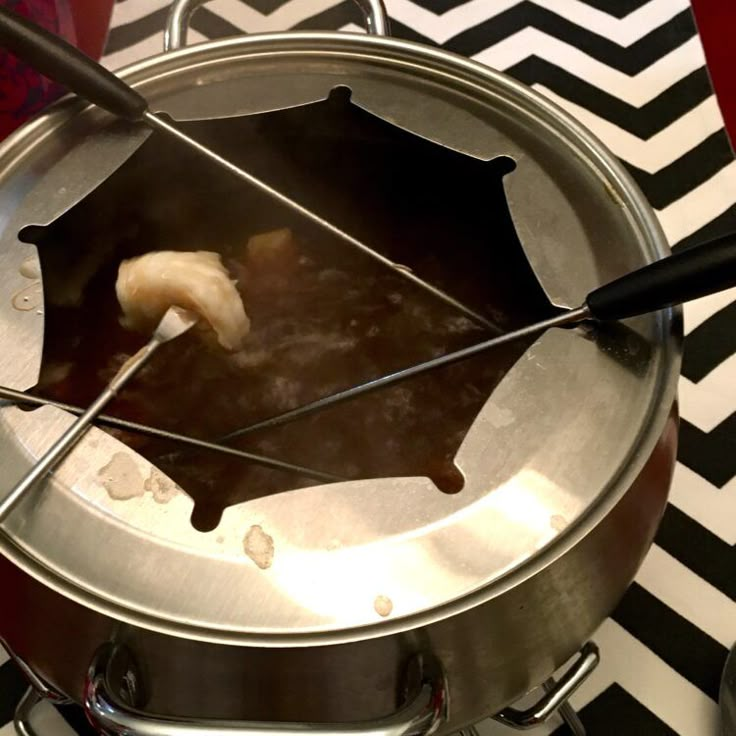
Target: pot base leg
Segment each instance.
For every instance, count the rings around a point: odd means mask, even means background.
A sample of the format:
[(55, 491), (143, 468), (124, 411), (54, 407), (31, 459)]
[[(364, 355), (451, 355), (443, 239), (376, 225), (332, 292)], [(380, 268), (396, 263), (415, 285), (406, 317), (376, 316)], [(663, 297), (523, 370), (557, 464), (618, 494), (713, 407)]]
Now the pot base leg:
[(59, 706), (71, 702), (66, 696), (58, 692), (46, 683), (41, 677), (36, 674), (26, 662), (13, 652), (11, 648), (0, 637), (0, 649), (5, 650), (11, 659), (23, 674), (30, 685), (17, 705), (14, 715), (13, 725), (17, 736), (38, 736), (31, 720), (32, 715), (37, 706), (43, 701), (48, 701)]
[[(579, 716), (569, 701), (565, 701), (558, 709), (558, 713), (571, 732), (573, 736), (586, 736), (586, 730)], [(547, 692), (553, 690), (556, 684), (554, 680), (550, 678), (543, 685), (543, 689)]]
[(496, 714), (494, 719), (516, 730), (529, 730), (545, 722), (558, 711), (575, 736), (585, 736), (585, 730), (577, 714), (569, 703), (569, 698), (582, 684), (599, 663), (600, 657), (598, 647), (592, 642), (588, 642), (580, 651), (576, 660), (558, 680), (550, 678), (543, 683), (544, 695), (533, 705), (523, 710), (512, 707), (508, 707)]
[(17, 736), (38, 736), (31, 722), (31, 717), (34, 710), (39, 703), (44, 699), (33, 687), (29, 687), (21, 699), (16, 708), (14, 716), (14, 726)]

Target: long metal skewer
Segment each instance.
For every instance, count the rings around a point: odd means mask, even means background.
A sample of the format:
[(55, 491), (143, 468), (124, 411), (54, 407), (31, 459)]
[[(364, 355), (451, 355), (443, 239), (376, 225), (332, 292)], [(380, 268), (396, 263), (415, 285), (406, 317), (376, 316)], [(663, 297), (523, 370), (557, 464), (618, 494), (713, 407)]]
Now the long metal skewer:
[(474, 321), (498, 333), (498, 328), (490, 320), (437, 287), (427, 282), (406, 268), (402, 267), (339, 228), (309, 209), (298, 203), (261, 180), (186, 134), (176, 126), (169, 123), (158, 115), (146, 109), (141, 118), (152, 128), (156, 129), (178, 140), (236, 176), (245, 181), (319, 226), (348, 243), (366, 255), (395, 271), (402, 276), (463, 313)]
[(59, 437), (26, 474), (0, 502), (0, 523), (20, 500), (22, 496), (55, 467), (83, 436), (96, 417), (102, 410), (143, 366), (161, 345), (174, 339), (190, 329), (197, 321), (196, 316), (189, 312), (172, 307), (163, 316), (149, 342), (137, 353), (131, 357), (84, 413)]
[[(101, 413), (95, 418), (94, 423), (152, 437), (175, 442), (196, 448), (237, 457), (260, 465), (308, 477), (325, 482), (337, 482), (345, 480), (341, 477), (288, 462), (199, 439)], [(76, 415), (83, 415), (85, 408), (49, 399), (26, 394), (4, 386), (0, 386), (0, 398), (19, 404), (38, 406), (49, 405)]]
[(296, 408), (229, 433), (217, 439), (217, 443), (229, 441), (257, 430), (277, 426), (336, 404), (396, 383), (472, 356), (495, 347), (541, 332), (549, 328), (562, 326), (583, 321), (591, 315), (587, 306), (582, 306), (576, 309), (570, 310), (554, 317), (490, 339), (448, 354), (435, 358), (327, 396)]

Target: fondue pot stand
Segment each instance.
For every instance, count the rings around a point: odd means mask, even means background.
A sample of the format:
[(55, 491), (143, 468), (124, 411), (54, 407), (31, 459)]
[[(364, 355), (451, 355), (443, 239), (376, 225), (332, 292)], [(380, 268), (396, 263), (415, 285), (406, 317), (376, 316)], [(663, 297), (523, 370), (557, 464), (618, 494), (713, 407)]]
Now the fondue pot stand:
[[(0, 635), (40, 696), (82, 703), (101, 732), (156, 735), (227, 732), (445, 734), (492, 716), (521, 729), (541, 722), (560, 706), (597, 663), (597, 650), (588, 640), (622, 596), (646, 554), (664, 509), (675, 460), (676, 430), (675, 395), (681, 349), (681, 312), (670, 309), (629, 320), (615, 329), (551, 329), (529, 345), (484, 403), (453, 460), (464, 482), (458, 493), (442, 493), (429, 477), (400, 477), (354, 480), (300, 488), (229, 506), (210, 532), (193, 528), (191, 497), (175, 488), (162, 503), (155, 491), (170, 481), (146, 459), (105, 430), (93, 428), (43, 486), (27, 494), (0, 527), (0, 580), (4, 588)], [(668, 254), (667, 244), (650, 208), (622, 166), (593, 136), (539, 94), (499, 73), (447, 52), (390, 38), (380, 2), (364, 0), (369, 33), (271, 33), (183, 47), (188, 18), (201, 2), (178, 0), (170, 14), (166, 52), (119, 72), (157, 109), (198, 126), (314, 105), (345, 91), (352, 105), (401, 131), (472, 162), (512, 161), (502, 184), (517, 239), (551, 308), (574, 308), (594, 288)], [(151, 131), (75, 99), (65, 99), (0, 145), (0, 315), (0, 383), (25, 392), (38, 383), (44, 339), (44, 294), (38, 249), (21, 232), (52, 224), (96, 191), (144, 145)], [(0, 407), (0, 500), (74, 417), (51, 405), (29, 411), (7, 404)], [(509, 706), (540, 683), (547, 683), (543, 699), (523, 711)], [(558, 683), (548, 678), (573, 657)], [(448, 245), (448, 259), (464, 247), (460, 241)], [(111, 484), (132, 489), (125, 495), (110, 493)], [(489, 248), (510, 248), (489, 234)]]

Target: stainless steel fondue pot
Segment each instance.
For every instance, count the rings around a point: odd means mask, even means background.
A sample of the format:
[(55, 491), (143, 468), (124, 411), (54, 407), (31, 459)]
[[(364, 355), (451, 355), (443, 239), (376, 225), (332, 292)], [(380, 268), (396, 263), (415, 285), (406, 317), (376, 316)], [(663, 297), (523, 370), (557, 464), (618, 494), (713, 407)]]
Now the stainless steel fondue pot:
[[(428, 478), (386, 478), (312, 486), (227, 507), (216, 530), (201, 533), (190, 524), (192, 500), (149, 462), (103, 430), (93, 428), (46, 484), (27, 496), (2, 526), (0, 634), (41, 694), (81, 702), (93, 722), (106, 733), (179, 734), (208, 731), (422, 734), (453, 732), (492, 714), (521, 729), (537, 723), (559, 706), (598, 660), (589, 638), (630, 584), (653, 538), (664, 508), (675, 460), (676, 422), (674, 406), (681, 340), (680, 311), (667, 310), (627, 321), (629, 331), (604, 341), (594, 331), (550, 330), (533, 343), (488, 399), (454, 458), (465, 482), (461, 493), (443, 495)], [(380, 3), (365, 1), (370, 34), (278, 32), (182, 47), (188, 18), (201, 2), (177, 1), (169, 18), (168, 52), (126, 68), (120, 74), (152, 103), (180, 120), (229, 118), (323, 101), (335, 86), (350, 87), (352, 103), (418, 136), (480, 160), (508, 155), (517, 165), (503, 180), (510, 211), (526, 256), (552, 305), (574, 308), (595, 287), (667, 254), (667, 245), (651, 210), (623, 168), (595, 138), (539, 94), (493, 70), (446, 52), (390, 38)], [(36, 247), (18, 238), (23, 226), (50, 224), (103, 182), (141, 145), (150, 132), (77, 100), (66, 99), (0, 145), (0, 383), (25, 391), (37, 383), (42, 358), (44, 319), (42, 279)], [(9, 405), (0, 408), (1, 498), (73, 419), (52, 406), (28, 412)], [(576, 656), (566, 673), (537, 706), (522, 712), (508, 706)], [(110, 493), (101, 469), (129, 489), (125, 499)]]

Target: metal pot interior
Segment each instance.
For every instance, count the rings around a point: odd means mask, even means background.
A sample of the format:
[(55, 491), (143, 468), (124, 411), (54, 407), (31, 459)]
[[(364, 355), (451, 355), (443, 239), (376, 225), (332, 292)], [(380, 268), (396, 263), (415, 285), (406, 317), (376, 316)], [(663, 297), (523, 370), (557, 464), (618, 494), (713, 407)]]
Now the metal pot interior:
[[(332, 393), (481, 340), (488, 331), (391, 271), (178, 145), (154, 135), (107, 180), (49, 226), (23, 228), (19, 237), (38, 246), (43, 278), (45, 326), (42, 372), (34, 394), (86, 407), (145, 338), (120, 327), (114, 285), (119, 261), (152, 250), (214, 250), (220, 252), (238, 284), (254, 327), (243, 352), (229, 356), (197, 332), (167, 346), (108, 411), (112, 415), (208, 440)], [(504, 176), (516, 167), (513, 158), (501, 155), (485, 161), (454, 151), (397, 127), (351, 103), (349, 88), (338, 87), (322, 102), (253, 115), (182, 124), (197, 138), (383, 253), (489, 317), (499, 333), (551, 315), (552, 309), (522, 252), (505, 197)], [(453, 459), (468, 429), (495, 386), (531, 342), (531, 338), (235, 441), (233, 446), (352, 479), (428, 476), (442, 492), (459, 492), (465, 482)], [(192, 522), (201, 531), (215, 528), (225, 507), (274, 493), (318, 484), (307, 477), (114, 429), (110, 432), (155, 464), (195, 500)], [(259, 249), (250, 236), (287, 227), (294, 237)], [(117, 499), (138, 492), (115, 480), (107, 489)]]
[[(274, 430), (244, 437), (241, 447), (359, 480), (305, 487), (310, 481), (237, 462), (94, 428), (48, 482), (27, 498), (4, 523), (3, 550), (15, 563), (89, 607), (155, 630), (214, 641), (272, 646), (347, 641), (422, 626), (493, 598), (576, 545), (613, 508), (642, 468), (663, 429), (674, 393), (678, 352), (677, 321), (670, 313), (633, 319), (621, 333), (551, 330), (530, 345), (520, 343)], [(606, 150), (538, 94), (486, 68), (424, 47), (386, 39), (310, 33), (256, 36), (192, 48), (144, 62), (124, 73), (158, 109), (168, 110), (190, 133), (490, 317), (501, 331), (551, 314), (555, 306), (576, 307), (591, 288), (665, 253), (662, 234), (636, 188)], [(414, 289), (179, 148), (90, 108), (66, 103), (0, 147), (0, 188), (16, 206), (0, 227), (0, 304), (4, 304), (0, 376), (6, 384), (83, 405), (144, 338), (121, 329), (113, 289), (119, 259), (156, 248), (219, 250), (239, 278), (254, 327), (250, 349), (240, 358), (225, 357), (194, 334), (170, 345), (109, 412), (208, 438), (333, 391), (480, 339), (479, 331)], [(7, 405), (0, 413), (2, 464), (20, 474), (72, 419), (50, 407), (27, 412)], [(248, 241), (253, 234), (288, 226), (295, 237), (268, 263), (251, 262)], [(17, 293), (30, 287), (37, 309), (18, 310)], [(26, 267), (39, 253), (44, 293)]]

